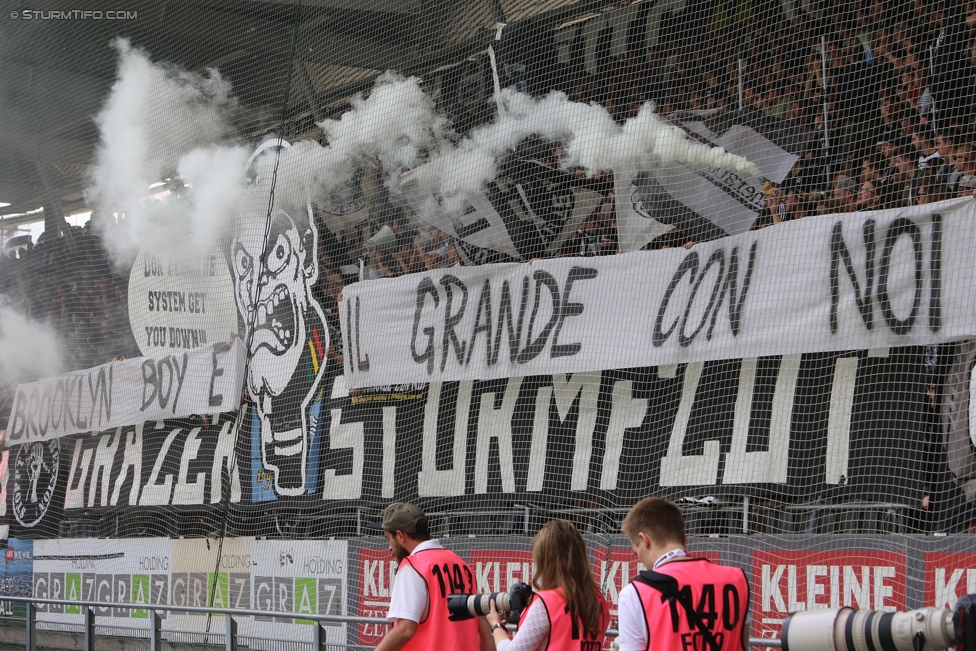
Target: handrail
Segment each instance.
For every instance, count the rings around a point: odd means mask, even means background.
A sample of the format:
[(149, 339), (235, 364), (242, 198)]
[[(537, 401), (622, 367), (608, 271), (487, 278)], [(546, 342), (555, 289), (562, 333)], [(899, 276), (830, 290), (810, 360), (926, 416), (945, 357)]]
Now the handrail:
[(361, 617), (355, 616), (323, 615), (307, 613), (290, 613), (279, 611), (190, 606), (183, 606), (164, 604), (120, 603), (116, 602), (86, 601), (73, 601), (43, 598), (12, 596), (2, 596), (0, 601), (26, 603), (89, 607), (103, 609), (149, 610), (154, 611), (179, 612), (264, 617), (287, 618), (313, 620), (328, 622), (341, 622), (391, 625), (392, 621), (382, 618)]
[[(596, 514), (600, 515), (625, 514), (631, 509), (623, 507), (601, 507), (549, 509), (531, 505), (516, 505), (507, 508), (485, 511), (460, 509), (456, 510), (426, 512), (428, 518), (435, 517), (439, 518), (457, 516), (510, 515), (523, 515), (526, 509), (533, 513), (544, 514)], [(881, 502), (848, 502), (844, 503), (834, 503), (782, 504), (778, 506), (778, 510), (789, 511), (838, 510), (857, 510), (906, 509), (912, 506), (905, 504)], [(713, 504), (691, 504), (679, 503), (678, 506), (683, 509), (722, 510), (741, 510), (747, 505), (742, 502), (722, 502)], [(365, 514), (367, 510), (360, 510)]]
[(807, 511), (826, 510), (830, 511), (845, 510), (874, 510), (881, 509), (900, 510), (911, 508), (909, 505), (894, 503), (886, 503), (852, 502), (850, 503), (820, 504), (806, 504), (788, 505), (783, 508), (787, 511)]
[[(176, 612), (263, 617), (271, 615), (277, 618), (285, 618), (311, 620), (322, 622), (365, 624), (392, 625), (393, 621), (383, 618), (337, 615), (328, 615), (247, 609), (236, 609), (212, 607), (184, 606), (161, 604), (139, 604), (82, 600), (78, 601), (17, 596), (2, 596), (0, 601), (30, 604), (45, 604), (71, 606), (99, 609), (119, 609)], [(779, 639), (750, 638), (749, 643), (752, 647), (780, 648), (781, 644)], [(607, 629), (607, 637), (616, 637), (619, 633), (614, 629)], [(506, 627), (511, 631), (518, 630), (513, 624)], [(193, 631), (185, 631), (189, 634), (198, 633)], [(127, 630), (150, 630), (131, 628)], [(215, 631), (206, 634), (221, 634)], [(182, 633), (182, 631), (168, 631)]]
[[(522, 532), (528, 535), (530, 528), (530, 519), (534, 513), (552, 516), (574, 515), (597, 516), (616, 518), (628, 512), (630, 508), (620, 507), (594, 507), (551, 509), (530, 504), (514, 504), (510, 507), (488, 511), (455, 510), (427, 512), (428, 518), (441, 518), (445, 519), (494, 515), (522, 517)], [(776, 508), (785, 513), (857, 511), (864, 512), (885, 510), (895, 512), (897, 517), (902, 517), (904, 511), (912, 507), (905, 504), (882, 502), (848, 502), (844, 503), (780, 504)], [(751, 508), (753, 508), (749, 495), (743, 495), (740, 502), (718, 502), (711, 504), (681, 503), (677, 504), (682, 510), (690, 512), (742, 512), (741, 531), (743, 535), (750, 535)], [(362, 532), (361, 522), (363, 514), (370, 511), (359, 507), (357, 511), (357, 534)]]

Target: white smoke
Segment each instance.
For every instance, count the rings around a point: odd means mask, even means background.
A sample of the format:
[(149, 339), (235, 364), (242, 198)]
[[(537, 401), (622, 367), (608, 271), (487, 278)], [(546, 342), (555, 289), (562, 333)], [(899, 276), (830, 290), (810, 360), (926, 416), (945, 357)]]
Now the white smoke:
[(299, 142), (280, 154), (277, 191), (283, 197), (300, 197), (320, 201), (336, 189), (351, 182), (358, 167), (380, 163), (389, 189), (397, 190), (400, 174), (415, 167), (414, 177), (423, 192), (440, 194), (448, 211), (462, 209), (466, 197), (480, 192), (499, 175), (498, 160), (530, 135), (561, 143), (566, 153), (564, 166), (582, 168), (591, 174), (641, 163), (681, 162), (697, 168), (716, 167), (737, 171), (747, 176), (759, 175), (756, 166), (743, 158), (689, 139), (683, 130), (660, 119), (649, 102), (637, 115), (620, 126), (601, 105), (569, 101), (564, 93), (554, 92), (540, 99), (510, 90), (501, 92), (506, 111), (493, 122), (473, 130), (467, 137), (452, 142), (448, 123), (415, 81), (389, 72), (380, 77), (368, 98), (357, 96), (341, 118), (320, 123), (327, 146), (314, 141)]
[(350, 182), (358, 169), (364, 165), (380, 165), (384, 171), (388, 187), (395, 189), (402, 172), (419, 164), (428, 150), (447, 144), (448, 120), (437, 112), (433, 100), (422, 91), (416, 78), (406, 78), (388, 71), (378, 78), (368, 98), (359, 95), (352, 100), (352, 108), (336, 120), (326, 120), (318, 124), (322, 129), (325, 146), (311, 140), (298, 142), (292, 148), (282, 151), (278, 169), (277, 191), (288, 197), (308, 197), (317, 202), (324, 200), (332, 192)]
[(504, 90), (501, 97), (506, 110), (495, 121), (474, 130), (456, 145), (444, 148), (432, 155), (427, 163), (417, 170), (415, 177), (424, 191), (441, 194), (448, 210), (460, 209), (466, 196), (479, 192), (498, 175), (497, 160), (527, 137), (535, 135), (547, 141), (560, 142), (566, 154), (563, 166), (583, 168), (589, 175), (599, 171), (611, 171), (640, 163), (657, 163), (680, 162), (697, 168), (716, 167), (737, 171), (747, 176), (756, 176), (760, 172), (754, 164), (721, 148), (713, 148), (688, 138), (684, 131), (658, 117), (652, 103), (645, 104), (637, 115), (620, 126), (601, 105), (570, 101), (562, 92), (554, 92), (540, 99), (510, 90)]
[[(217, 144), (229, 134), (228, 118), (236, 105), (228, 83), (213, 69), (205, 77), (169, 65), (153, 63), (144, 51), (131, 47), (128, 41), (120, 38), (113, 43), (119, 54), (118, 77), (102, 110), (96, 118), (101, 137), (87, 198), (103, 214), (124, 216), (117, 226), (111, 224), (104, 232), (105, 244), (116, 260), (123, 260), (141, 249), (159, 252), (183, 250), (188, 245), (198, 251), (208, 249), (213, 237), (233, 213), (235, 199), (240, 191), (246, 151), (240, 148), (217, 148)], [(183, 201), (149, 201), (150, 186), (178, 174), (193, 189)]]
[[(719, 167), (757, 176), (757, 167), (745, 159), (689, 139), (681, 129), (658, 118), (650, 102), (621, 126), (599, 105), (571, 101), (558, 91), (540, 99), (510, 90), (501, 92), (505, 113), (461, 139), (452, 138), (449, 123), (416, 80), (388, 72), (380, 76), (368, 97), (357, 96), (341, 118), (320, 123), (326, 145), (310, 139), (276, 150), (276, 156), (261, 156), (256, 164), (266, 182), (275, 176), (275, 196), (293, 203), (325, 203), (334, 192), (350, 185), (362, 166), (380, 166), (387, 186), (396, 192), (402, 172), (412, 169), (421, 190), (442, 196), (446, 210), (459, 210), (467, 196), (482, 192), (486, 183), (498, 177), (498, 160), (531, 134), (561, 144), (566, 154), (563, 164), (593, 173), (643, 163), (676, 161), (697, 167)], [(103, 214), (125, 214), (124, 223), (105, 229), (106, 244), (117, 260), (128, 258), (140, 248), (159, 253), (208, 250), (234, 215), (241, 213), (246, 196), (242, 181), (250, 148), (217, 145), (230, 132), (226, 122), (235, 105), (228, 85), (214, 69), (206, 77), (150, 61), (148, 55), (119, 39), (119, 74), (98, 121), (102, 137), (89, 196)], [(182, 200), (166, 202), (146, 201), (150, 185), (177, 173), (192, 188)]]
[(238, 207), (242, 197), (242, 178), (244, 167), (250, 153), (246, 147), (221, 147), (194, 150), (180, 160), (178, 170), (180, 177), (192, 181), (192, 191), (186, 216), (189, 230), (193, 235), (192, 241), (199, 244), (200, 250), (213, 243)]
[(0, 294), (0, 385), (14, 385), (21, 382), (31, 381), (60, 373), (62, 369), (61, 348), (57, 334), (48, 326), (31, 319), (13, 307), (7, 298)]

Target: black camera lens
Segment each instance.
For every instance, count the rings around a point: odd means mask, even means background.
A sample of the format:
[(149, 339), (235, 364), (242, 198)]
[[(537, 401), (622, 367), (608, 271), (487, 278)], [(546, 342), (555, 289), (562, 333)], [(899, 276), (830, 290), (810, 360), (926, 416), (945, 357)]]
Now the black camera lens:
[(459, 595), (451, 595), (447, 597), (447, 604), (450, 615), (449, 618), (452, 621), (461, 621), (473, 618), (477, 615), (469, 605), (469, 600), (473, 600), (476, 596), (475, 595), (461, 594)]

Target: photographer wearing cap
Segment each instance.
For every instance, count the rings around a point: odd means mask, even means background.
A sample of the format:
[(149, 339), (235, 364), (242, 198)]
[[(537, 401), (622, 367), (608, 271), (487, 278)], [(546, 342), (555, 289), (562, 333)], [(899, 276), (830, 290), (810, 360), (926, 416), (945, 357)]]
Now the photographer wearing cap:
[(495, 643), (491, 648), (503, 651), (602, 651), (610, 616), (607, 603), (594, 580), (589, 564), (585, 543), (573, 524), (565, 520), (553, 520), (543, 527), (533, 540), (534, 585), (538, 589), (527, 608), (522, 613), (517, 634), (510, 640), (502, 618), (493, 599), (490, 613), (486, 616)]
[(748, 649), (749, 617), (749, 590), (745, 575), (741, 569), (713, 564), (706, 559), (689, 557), (685, 550), (687, 540), (682, 512), (672, 501), (659, 498), (646, 498), (632, 508), (621, 525), (639, 559), (649, 570), (644, 570), (619, 594), (619, 651), (684, 651), (690, 649), (708, 649), (726, 651), (743, 651)]
[(382, 529), (390, 548), (398, 563), (396, 578), (392, 591), (390, 608), (387, 617), (395, 622), (375, 651), (429, 651), (464, 651), (474, 648), (472, 642), (479, 638), (482, 651), (494, 650), (487, 624), (481, 617), (464, 621), (450, 621), (447, 600), (448, 595), (477, 592), (474, 573), (465, 561), (430, 538), (427, 518), (421, 509), (411, 503), (392, 503), (386, 509), (381, 523), (370, 524), (371, 528)]

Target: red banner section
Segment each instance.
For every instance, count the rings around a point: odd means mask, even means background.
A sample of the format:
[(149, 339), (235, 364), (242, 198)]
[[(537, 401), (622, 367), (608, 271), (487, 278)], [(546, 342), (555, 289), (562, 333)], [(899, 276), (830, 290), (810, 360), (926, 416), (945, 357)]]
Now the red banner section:
[[(392, 590), (395, 578), (397, 563), (388, 549), (375, 550), (369, 549), (361, 549), (359, 555), (359, 568), (361, 575), (362, 593), (359, 597), (358, 616), (385, 618), (389, 609)], [(386, 634), (388, 627), (384, 625), (368, 624), (359, 624), (358, 644), (366, 646), (376, 646)]]
[[(906, 554), (901, 552), (844, 550), (826, 551), (793, 551), (757, 550), (752, 553), (751, 586), (752, 637), (778, 638), (785, 618), (790, 612), (843, 607), (891, 611), (906, 609)], [(957, 598), (976, 591), (976, 553), (926, 553), (925, 558), (925, 604), (950, 608)], [(475, 549), (465, 554), (476, 576), (477, 591), (484, 593), (509, 591), (515, 582), (531, 583), (535, 574), (531, 550), (524, 549)], [(388, 550), (361, 549), (358, 553), (358, 568), (361, 576), (358, 615), (384, 618), (388, 610), (397, 566)], [(618, 626), (617, 614), (620, 593), (643, 568), (630, 548), (593, 548), (593, 574), (610, 606), (612, 629)], [(375, 646), (386, 633), (387, 626), (360, 624), (358, 630), (358, 643), (365, 646)], [(705, 557), (714, 562), (722, 562), (718, 551), (692, 552), (693, 556)]]
[(925, 604), (939, 607), (952, 608), (957, 599), (968, 594), (976, 593), (976, 554), (970, 553), (925, 553)]
[(499, 592), (508, 592), (514, 583), (521, 582), (531, 585), (534, 569), (531, 551), (495, 550), (473, 550), (470, 555), (469, 564), (475, 572), (478, 591), (486, 593)]
[(779, 637), (783, 621), (789, 612), (850, 606), (855, 608), (891, 611), (904, 609), (906, 604), (905, 592), (906, 570), (905, 554), (889, 552), (863, 552), (845, 550), (841, 551), (755, 551), (753, 555), (752, 602), (753, 637)]

